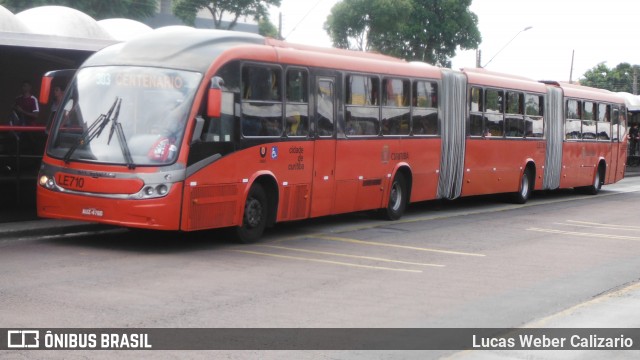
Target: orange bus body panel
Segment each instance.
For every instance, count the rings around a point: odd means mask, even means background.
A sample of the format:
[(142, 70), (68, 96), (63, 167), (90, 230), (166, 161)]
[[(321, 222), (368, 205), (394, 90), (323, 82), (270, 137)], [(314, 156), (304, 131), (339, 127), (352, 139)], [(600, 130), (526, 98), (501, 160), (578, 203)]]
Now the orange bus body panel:
[(467, 140), (466, 145), (465, 170), (463, 179), (462, 196), (512, 192), (518, 191), (521, 177), (528, 162), (532, 160), (536, 168), (535, 189), (542, 188), (542, 176), (545, 154), (544, 140), (515, 140), (475, 138)]
[(180, 209), (182, 188), (181, 183), (175, 183), (166, 197), (146, 200), (129, 200), (108, 198), (52, 192), (40, 186), (37, 187), (38, 216), (71, 220), (92, 221), (97, 221), (108, 224), (138, 228), (146, 228), (162, 230), (179, 230)]

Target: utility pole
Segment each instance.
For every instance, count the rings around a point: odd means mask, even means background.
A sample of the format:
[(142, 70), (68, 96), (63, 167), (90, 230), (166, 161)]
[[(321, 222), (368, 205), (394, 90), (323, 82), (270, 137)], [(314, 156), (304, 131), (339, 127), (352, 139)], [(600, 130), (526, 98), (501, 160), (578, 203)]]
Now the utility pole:
[(572, 84), (572, 76), (574, 61), (574, 56), (575, 50), (572, 50), (572, 56), (570, 72), (569, 83)]
[(481, 51), (482, 50), (478, 49), (476, 51), (476, 68), (481, 68)]
[(638, 76), (637, 71), (637, 66), (634, 66), (633, 69), (633, 78), (632, 89), (633, 95), (637, 95), (638, 93), (637, 88), (638, 90), (638, 84), (637, 80)]

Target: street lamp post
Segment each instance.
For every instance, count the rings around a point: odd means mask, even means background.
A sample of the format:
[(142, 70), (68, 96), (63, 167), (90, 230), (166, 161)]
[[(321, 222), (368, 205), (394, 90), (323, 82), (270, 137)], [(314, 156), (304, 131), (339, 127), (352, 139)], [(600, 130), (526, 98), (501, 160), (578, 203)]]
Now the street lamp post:
[(493, 59), (509, 45), (519, 34), (532, 28), (532, 26), (528, 26), (521, 30), (510, 40), (492, 57), (482, 68), (486, 67)]

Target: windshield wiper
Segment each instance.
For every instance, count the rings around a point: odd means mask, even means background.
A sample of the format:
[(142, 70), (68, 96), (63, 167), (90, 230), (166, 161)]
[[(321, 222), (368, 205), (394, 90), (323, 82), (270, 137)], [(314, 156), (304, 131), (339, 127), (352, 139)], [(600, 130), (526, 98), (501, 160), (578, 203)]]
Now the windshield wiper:
[(128, 169), (135, 169), (136, 166), (131, 155), (131, 153), (126, 141), (125, 135), (121, 124), (118, 120), (122, 99), (118, 99), (118, 103), (116, 108), (114, 117), (112, 120), (112, 124), (108, 138), (107, 145), (109, 145), (113, 135), (114, 131), (116, 132), (118, 139), (119, 144), (127, 165)]
[(117, 96), (114, 102), (111, 106), (107, 114), (100, 114), (93, 124), (86, 129), (82, 134), (80, 138), (67, 152), (64, 157), (65, 163), (69, 163), (71, 157), (78, 147), (90, 143), (93, 139), (98, 137), (104, 129), (110, 120), (112, 114), (116, 106), (119, 102), (119, 98)]

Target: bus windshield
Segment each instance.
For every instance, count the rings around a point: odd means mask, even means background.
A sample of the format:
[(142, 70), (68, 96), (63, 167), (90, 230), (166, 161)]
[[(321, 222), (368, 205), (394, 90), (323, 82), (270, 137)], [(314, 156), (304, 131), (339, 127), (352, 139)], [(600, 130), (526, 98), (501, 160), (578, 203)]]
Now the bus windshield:
[(72, 83), (57, 113), (47, 151), (49, 156), (69, 161), (85, 161), (110, 164), (126, 165), (130, 168), (137, 166), (164, 165), (173, 163), (176, 159), (187, 123), (187, 119), (197, 87), (202, 77), (199, 73), (157, 68), (110, 66), (84, 68), (80, 70)]

